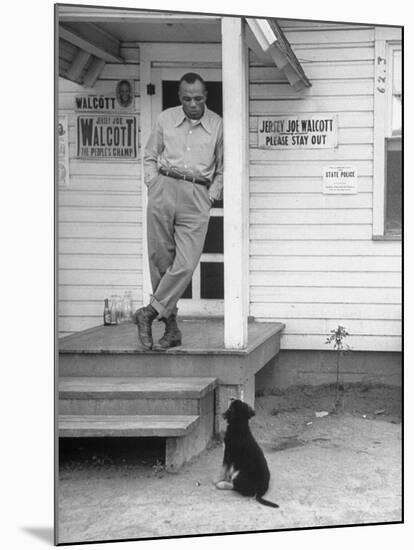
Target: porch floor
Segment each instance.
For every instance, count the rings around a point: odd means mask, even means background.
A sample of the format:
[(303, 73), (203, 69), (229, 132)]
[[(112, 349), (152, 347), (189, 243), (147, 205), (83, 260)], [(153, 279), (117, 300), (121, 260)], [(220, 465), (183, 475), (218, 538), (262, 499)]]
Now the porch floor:
[[(279, 336), (285, 325), (281, 323), (262, 323), (251, 321), (248, 325), (248, 343), (246, 348), (237, 350), (224, 348), (224, 319), (184, 319), (179, 319), (179, 325), (183, 334), (183, 342), (181, 346), (169, 349), (167, 352), (147, 350), (143, 349), (137, 337), (137, 328), (135, 324), (128, 323), (111, 326), (99, 326), (64, 337), (59, 342), (59, 353), (93, 353), (158, 354), (213, 354), (248, 355), (257, 348), (270, 339)], [(153, 322), (153, 329), (154, 343), (162, 336), (165, 325), (161, 322)]]

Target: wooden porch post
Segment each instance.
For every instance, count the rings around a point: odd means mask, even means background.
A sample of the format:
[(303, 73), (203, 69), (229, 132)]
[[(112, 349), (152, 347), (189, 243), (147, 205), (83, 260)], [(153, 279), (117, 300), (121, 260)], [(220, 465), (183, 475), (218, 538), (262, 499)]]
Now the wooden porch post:
[(248, 130), (249, 126), (248, 113), (248, 67), (247, 48), (245, 38), (245, 21), (241, 18), (223, 17), (222, 22), (222, 57), (224, 148), (224, 318), (224, 340), (226, 348), (238, 349), (247, 347), (248, 329), (249, 288), (248, 282), (249, 268), (249, 237), (248, 233), (249, 223), (249, 195)]

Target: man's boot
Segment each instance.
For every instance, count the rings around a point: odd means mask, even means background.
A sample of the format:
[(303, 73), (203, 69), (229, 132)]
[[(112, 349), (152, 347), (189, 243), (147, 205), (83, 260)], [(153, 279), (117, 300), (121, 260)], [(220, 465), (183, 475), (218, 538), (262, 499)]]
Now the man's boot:
[(152, 324), (153, 320), (157, 317), (158, 313), (150, 304), (148, 306), (140, 308), (135, 313), (133, 317), (134, 322), (137, 326), (138, 330), (138, 335), (143, 347), (148, 350), (152, 348), (153, 344), (152, 329)]
[(158, 343), (158, 348), (165, 350), (176, 346), (180, 346), (182, 342), (182, 335), (177, 325), (176, 314), (171, 314), (167, 319), (163, 318), (162, 320), (165, 324), (165, 333), (161, 338)]

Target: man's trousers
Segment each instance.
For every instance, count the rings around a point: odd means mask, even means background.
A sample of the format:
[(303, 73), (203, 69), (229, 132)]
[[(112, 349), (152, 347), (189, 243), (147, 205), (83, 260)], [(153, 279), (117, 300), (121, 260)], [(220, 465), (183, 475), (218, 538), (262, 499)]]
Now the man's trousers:
[(151, 305), (157, 310), (160, 318), (177, 312), (176, 304), (185, 291), (192, 278), (193, 273), (199, 261), (203, 248), (208, 225), (211, 202), (208, 195), (208, 188), (204, 186), (158, 174), (148, 184), (147, 227), (149, 264), (153, 294), (150, 301)]

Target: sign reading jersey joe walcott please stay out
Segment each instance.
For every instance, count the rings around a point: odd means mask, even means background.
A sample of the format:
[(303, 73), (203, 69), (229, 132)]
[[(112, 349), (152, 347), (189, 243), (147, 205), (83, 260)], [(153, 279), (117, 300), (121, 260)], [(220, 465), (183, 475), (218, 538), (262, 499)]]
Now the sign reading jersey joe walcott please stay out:
[(134, 115), (124, 115), (104, 114), (100, 115), (92, 114), (83, 114), (77, 116), (77, 158), (96, 160), (132, 160), (137, 159), (137, 117)]
[(337, 119), (337, 115), (325, 115), (297, 116), (280, 116), (258, 117), (258, 148), (285, 149), (324, 148), (332, 148), (337, 147), (338, 142)]

